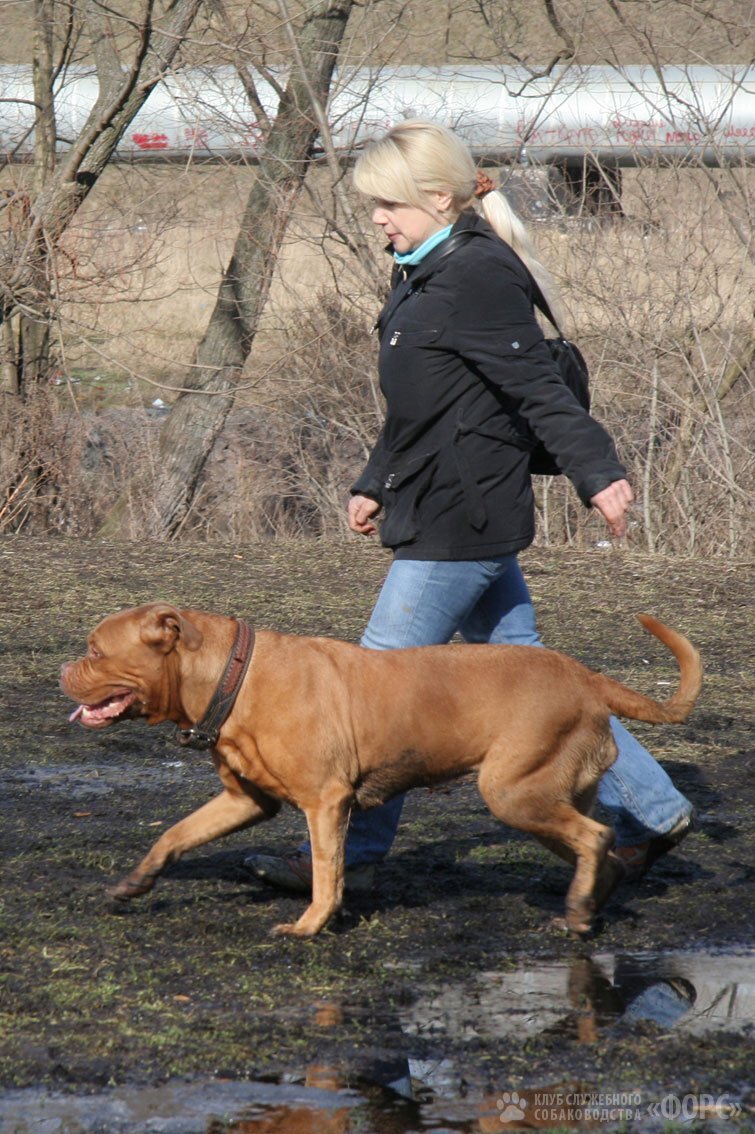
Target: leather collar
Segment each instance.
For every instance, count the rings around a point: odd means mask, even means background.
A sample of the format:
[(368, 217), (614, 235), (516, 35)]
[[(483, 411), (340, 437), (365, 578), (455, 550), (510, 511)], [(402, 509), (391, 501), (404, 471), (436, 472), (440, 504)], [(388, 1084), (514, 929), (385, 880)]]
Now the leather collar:
[(252, 658), (255, 641), (255, 632), (248, 624), (241, 620), (237, 620), (237, 632), (235, 642), (227, 660), (223, 674), (201, 721), (187, 729), (177, 728), (176, 739), (180, 745), (204, 751), (215, 747), (219, 738), (220, 731), (231, 712)]

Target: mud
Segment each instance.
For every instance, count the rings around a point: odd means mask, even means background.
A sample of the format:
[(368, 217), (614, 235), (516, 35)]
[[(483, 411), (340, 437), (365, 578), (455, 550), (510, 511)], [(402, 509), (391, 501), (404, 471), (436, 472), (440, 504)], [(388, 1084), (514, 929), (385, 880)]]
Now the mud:
[(158, 598), (235, 614), (276, 630), (358, 638), (389, 562), (381, 551), (358, 544), (283, 543), (229, 549), (90, 544), (17, 538), (0, 543), (3, 589), (0, 623), (0, 819), (3, 850), (0, 1018), (0, 1130), (396, 1132), (525, 1128), (753, 1129), (753, 925), (752, 572), (745, 564), (654, 559), (611, 553), (529, 552), (523, 559), (546, 641), (652, 695), (664, 696), (675, 677), (673, 662), (633, 621), (634, 612), (650, 611), (687, 633), (703, 652), (707, 677), (699, 706), (685, 726), (636, 729), (700, 812), (700, 827), (640, 884), (616, 892), (592, 941), (571, 942), (549, 924), (560, 911), (569, 874), (544, 849), (493, 820), (470, 782), (411, 794), (394, 854), (379, 868), (374, 894), (352, 899), (332, 928), (311, 943), (271, 939), (269, 928), (296, 915), (302, 900), (279, 895), (248, 876), (241, 865), (246, 849), (284, 851), (304, 832), (301, 817), (288, 809), (271, 824), (194, 852), (170, 870), (154, 892), (118, 917), (104, 901), (104, 887), (138, 859), (160, 831), (213, 795), (217, 785), (209, 759), (175, 747), (172, 728), (127, 724), (93, 734), (67, 722), (69, 706), (56, 687), (60, 663), (79, 654), (90, 626), (116, 608)]

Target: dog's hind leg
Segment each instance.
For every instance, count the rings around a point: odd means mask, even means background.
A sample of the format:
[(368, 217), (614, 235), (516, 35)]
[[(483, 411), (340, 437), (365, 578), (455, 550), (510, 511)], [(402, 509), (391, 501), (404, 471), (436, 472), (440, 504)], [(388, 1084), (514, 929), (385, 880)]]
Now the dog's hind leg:
[[(555, 855), (572, 866), (576, 867), (576, 855), (574, 851), (563, 843), (556, 840), (533, 832), (538, 841)], [(590, 817), (592, 816), (597, 784), (593, 789), (583, 793), (573, 801), (576, 809), (583, 815)]]
[[(612, 765), (617, 755), (617, 747), (611, 731), (607, 726), (595, 751), (595, 757), (587, 768), (582, 764), (573, 802), (575, 807), (583, 816), (592, 816), (600, 775)], [(607, 897), (615, 889), (617, 874), (620, 878), (625, 870), (612, 851), (613, 843), (612, 837), (607, 843), (607, 853), (601, 855), (592, 894), (592, 904), (594, 912), (600, 909)], [(576, 868), (577, 854), (563, 843), (541, 835), (535, 834), (539, 841), (556, 855)]]
[(167, 865), (176, 861), (187, 851), (236, 830), (244, 828), (273, 817), (280, 808), (280, 802), (246, 782), (242, 788), (233, 773), (226, 772), (220, 776), (227, 783), (226, 790), (166, 831), (157, 841), (136, 868), (107, 891), (109, 897), (118, 902), (126, 902), (150, 890)]
[(581, 792), (574, 791), (573, 776), (563, 776), (570, 763), (563, 751), (542, 764), (536, 771), (515, 780), (508, 769), (519, 763), (511, 758), (511, 753), (496, 753), (491, 751), (486, 758), (479, 777), (479, 790), (492, 813), (510, 826), (531, 833), (561, 856), (575, 863), (575, 872), (566, 897), (566, 924), (571, 933), (580, 936), (590, 931), (595, 910), (595, 889), (603, 861), (614, 840), (613, 831), (580, 812), (574, 804), (587, 789), (580, 783)]

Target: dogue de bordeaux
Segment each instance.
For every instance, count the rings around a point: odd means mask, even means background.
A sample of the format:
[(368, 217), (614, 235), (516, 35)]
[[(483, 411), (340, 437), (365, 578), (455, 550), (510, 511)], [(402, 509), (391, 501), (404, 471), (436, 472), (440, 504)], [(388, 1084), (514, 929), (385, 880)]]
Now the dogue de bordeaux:
[(192, 848), (275, 816), (284, 800), (304, 811), (312, 840), (313, 900), (296, 923), (278, 925), (273, 932), (305, 937), (320, 931), (342, 902), (345, 838), (351, 809), (370, 807), (415, 786), (431, 785), (478, 769), (479, 790), (492, 813), (510, 826), (529, 832), (576, 865), (566, 900), (566, 925), (577, 936), (590, 930), (614, 832), (589, 817), (598, 781), (617, 756), (608, 715), (656, 723), (683, 721), (692, 709), (701, 687), (702, 667), (698, 653), (688, 640), (649, 615), (639, 615), (643, 627), (673, 651), (681, 671), (678, 689), (667, 702), (658, 703), (560, 653), (530, 646), (453, 644), (379, 652), (336, 640), (258, 632), (232, 618), (157, 602), (109, 615), (90, 634), (86, 657), (62, 666), (62, 691), (80, 704), (70, 718), (89, 728), (103, 728), (126, 718), (145, 717), (149, 724), (174, 721), (183, 740), (210, 749), (223, 789), (219, 795), (164, 833), (136, 869), (108, 891), (113, 899), (127, 901), (150, 890), (164, 868)]

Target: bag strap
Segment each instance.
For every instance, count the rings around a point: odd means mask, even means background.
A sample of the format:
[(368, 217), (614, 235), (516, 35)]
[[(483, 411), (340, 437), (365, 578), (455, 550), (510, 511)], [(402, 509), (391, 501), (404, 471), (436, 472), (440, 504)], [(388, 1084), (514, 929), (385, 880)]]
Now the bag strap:
[(527, 271), (533, 288), (533, 299), (535, 304), (557, 331), (559, 338), (565, 339), (557, 321), (551, 310), (537, 281), (523, 260), (523, 265)]
[(426, 263), (418, 265), (419, 270), (408, 277), (407, 282), (411, 283), (413, 291), (418, 283), (423, 283), (433, 275), (442, 262), (477, 234), (472, 230), (462, 230), (450, 236), (440, 247), (437, 256), (429, 256)]

